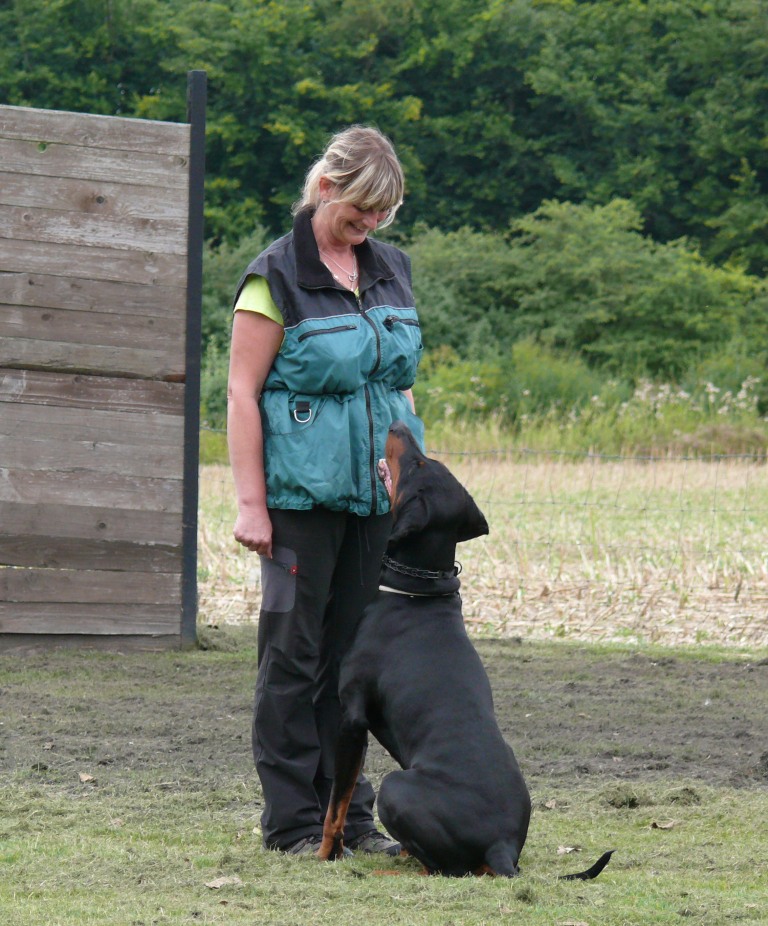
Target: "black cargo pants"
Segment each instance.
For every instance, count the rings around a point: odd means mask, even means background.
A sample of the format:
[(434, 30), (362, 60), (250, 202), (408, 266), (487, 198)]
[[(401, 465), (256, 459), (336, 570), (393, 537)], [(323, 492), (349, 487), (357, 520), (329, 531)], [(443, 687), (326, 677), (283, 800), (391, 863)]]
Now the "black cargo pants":
[[(364, 608), (377, 591), (381, 559), (390, 533), (391, 515), (364, 517), (317, 508), (308, 511), (270, 510), (273, 528), (273, 558), (262, 557), (262, 603), (258, 634), (258, 667), (253, 728), (253, 755), (263, 791), (262, 835), (266, 847), (281, 849), (306, 836), (321, 834), (333, 778), (335, 745), (340, 718), (338, 688), (340, 660), (348, 648)], [(345, 840), (349, 841), (373, 828), (374, 788), (361, 775), (346, 819)]]

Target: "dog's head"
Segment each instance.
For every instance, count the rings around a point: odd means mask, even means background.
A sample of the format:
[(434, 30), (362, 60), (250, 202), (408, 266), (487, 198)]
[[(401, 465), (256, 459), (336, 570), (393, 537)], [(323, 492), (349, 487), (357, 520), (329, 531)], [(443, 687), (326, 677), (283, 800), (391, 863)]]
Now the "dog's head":
[(400, 544), (403, 540), (423, 534), (442, 536), (451, 549), (451, 558), (456, 543), (489, 533), (489, 529), (486, 519), (468, 492), (443, 464), (424, 455), (407, 426), (400, 420), (390, 426), (385, 449), (385, 460), (380, 462), (379, 470), (390, 495), (392, 505), (393, 525), (390, 537), (390, 549)]

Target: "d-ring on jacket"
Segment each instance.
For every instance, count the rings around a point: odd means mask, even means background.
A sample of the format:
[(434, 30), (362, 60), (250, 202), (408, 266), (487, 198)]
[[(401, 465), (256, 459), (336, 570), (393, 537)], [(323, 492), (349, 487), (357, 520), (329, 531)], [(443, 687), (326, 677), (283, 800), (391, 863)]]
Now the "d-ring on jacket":
[(284, 319), (284, 341), (268, 375), (260, 398), (268, 508), (309, 509), (317, 505), (362, 516), (387, 513), (390, 499), (376, 473), (377, 461), (384, 456), (384, 445), (391, 421), (404, 420), (422, 444), (423, 427), (402, 391), (412, 387), (422, 351), (420, 330), (412, 292), (409, 259), (403, 252), (383, 242), (368, 240), (354, 248), (359, 268), (358, 295), (340, 286), (320, 259), (311, 224), (311, 210), (301, 211), (295, 218), (293, 231), (272, 243), (246, 269), (237, 287), (236, 300), (249, 276), (265, 276), (273, 299)]

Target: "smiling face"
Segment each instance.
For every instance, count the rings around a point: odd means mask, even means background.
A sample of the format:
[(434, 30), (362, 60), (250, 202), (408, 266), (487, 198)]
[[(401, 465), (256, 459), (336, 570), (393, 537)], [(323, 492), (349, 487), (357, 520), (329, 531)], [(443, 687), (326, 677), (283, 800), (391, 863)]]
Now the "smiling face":
[(363, 209), (344, 199), (343, 192), (326, 177), (322, 177), (320, 181), (321, 205), (317, 210), (313, 218), (313, 226), (319, 246), (337, 250), (362, 244), (369, 233), (373, 232), (390, 215), (390, 210)]

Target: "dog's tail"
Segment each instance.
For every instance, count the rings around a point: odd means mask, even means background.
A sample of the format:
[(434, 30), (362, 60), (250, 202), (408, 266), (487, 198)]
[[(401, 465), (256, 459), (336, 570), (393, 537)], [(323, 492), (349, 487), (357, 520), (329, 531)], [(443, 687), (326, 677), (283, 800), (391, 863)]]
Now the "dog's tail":
[(607, 865), (612, 855), (615, 850), (611, 850), (604, 853), (591, 867), (584, 871), (560, 876), (558, 880), (590, 880), (596, 878), (603, 870)]

